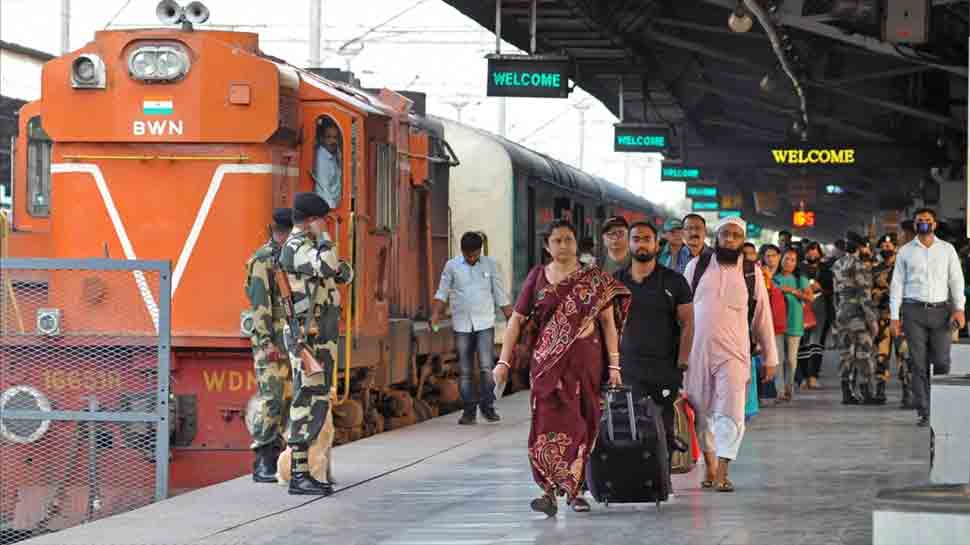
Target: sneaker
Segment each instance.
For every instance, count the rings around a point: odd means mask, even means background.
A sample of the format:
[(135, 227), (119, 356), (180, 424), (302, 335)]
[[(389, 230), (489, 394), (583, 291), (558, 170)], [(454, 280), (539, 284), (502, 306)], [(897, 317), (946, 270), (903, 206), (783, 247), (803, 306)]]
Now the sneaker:
[(473, 425), (477, 423), (477, 420), (475, 414), (463, 414), (457, 423), (460, 425)]
[(493, 408), (489, 410), (483, 410), (482, 413), (484, 417), (488, 422), (493, 423), (501, 421), (501, 417), (498, 414)]
[(927, 416), (921, 416), (918, 421), (917, 424), (918, 427), (929, 427), (930, 422), (929, 421), (929, 417)]

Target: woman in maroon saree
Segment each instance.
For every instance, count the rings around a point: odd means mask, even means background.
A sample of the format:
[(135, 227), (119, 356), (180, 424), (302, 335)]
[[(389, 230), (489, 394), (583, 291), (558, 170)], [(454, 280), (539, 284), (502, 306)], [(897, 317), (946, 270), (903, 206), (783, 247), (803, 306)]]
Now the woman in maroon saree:
[(547, 265), (533, 268), (524, 284), (506, 331), (501, 356), (494, 370), (498, 382), (504, 381), (514, 349), (525, 324), (535, 325), (537, 331), (530, 362), (532, 421), (528, 444), (529, 458), (535, 480), (545, 494), (531, 503), (532, 509), (554, 517), (557, 511), (556, 495), (565, 495), (569, 503), (576, 512), (589, 511), (589, 504), (581, 496), (586, 464), (598, 433), (604, 359), (609, 361), (609, 384), (620, 385), (620, 374), (618, 342), (620, 329), (629, 304), (629, 290), (596, 267), (582, 267), (578, 260), (575, 230), (570, 223), (557, 219), (546, 236), (545, 247), (554, 259)]

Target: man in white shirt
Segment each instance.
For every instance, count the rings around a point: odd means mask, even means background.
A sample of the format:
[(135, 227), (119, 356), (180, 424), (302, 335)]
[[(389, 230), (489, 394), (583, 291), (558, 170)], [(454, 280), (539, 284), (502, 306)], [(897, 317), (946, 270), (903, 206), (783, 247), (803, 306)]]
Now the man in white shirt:
[[(452, 324), (460, 368), (460, 391), (464, 405), (463, 414), (459, 421), (460, 425), (476, 424), (478, 407), (488, 422), (497, 422), (501, 419), (494, 408), (494, 383), (492, 373), (494, 362), (494, 328), (496, 308), (500, 309), (508, 320), (512, 315), (512, 306), (501, 279), (501, 275), (495, 260), (482, 254), (484, 241), (481, 235), (475, 232), (465, 232), (460, 241), (462, 255), (449, 260), (442, 271), (439, 287), (434, 299), (431, 324), (436, 331), (446, 304), (450, 301)], [(479, 362), (479, 393), (474, 392), (474, 355), (477, 351)]]
[(914, 217), (916, 238), (899, 250), (890, 288), (891, 326), (896, 334), (905, 333), (909, 345), (912, 367), (912, 402), (919, 416), (918, 426), (929, 426), (930, 394), (928, 356), (932, 354), (936, 374), (946, 374), (950, 366), (950, 352), (953, 328), (963, 328), (965, 324), (964, 278), (958, 255), (952, 245), (935, 237), (934, 232), (938, 225), (935, 211), (925, 208), (917, 211)]

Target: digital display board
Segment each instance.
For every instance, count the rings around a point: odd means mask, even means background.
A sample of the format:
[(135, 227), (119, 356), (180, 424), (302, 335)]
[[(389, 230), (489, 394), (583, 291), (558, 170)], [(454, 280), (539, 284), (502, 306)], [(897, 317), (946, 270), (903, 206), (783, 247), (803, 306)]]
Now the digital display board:
[(702, 172), (700, 168), (686, 166), (662, 165), (661, 172), (661, 179), (664, 181), (696, 181), (702, 179)]
[(741, 217), (741, 210), (720, 210), (718, 213), (718, 218), (721, 219), (729, 217)]
[(488, 61), (487, 96), (494, 97), (564, 98), (569, 94), (569, 78), (571, 74), (571, 63), (567, 57), (547, 57), (490, 55)]
[(759, 224), (748, 222), (746, 226), (746, 233), (747, 237), (752, 238), (756, 238), (761, 236), (763, 227)]
[(713, 186), (687, 185), (686, 190), (686, 196), (689, 198), (717, 198), (718, 193), (717, 187)]
[(671, 132), (669, 127), (649, 124), (615, 124), (614, 129), (614, 152), (662, 152), (668, 148), (670, 144)]
[(692, 211), (715, 211), (719, 210), (719, 201), (693, 201), (692, 206)]
[(792, 222), (795, 227), (811, 227), (815, 225), (815, 211), (795, 211), (793, 214), (793, 218)]

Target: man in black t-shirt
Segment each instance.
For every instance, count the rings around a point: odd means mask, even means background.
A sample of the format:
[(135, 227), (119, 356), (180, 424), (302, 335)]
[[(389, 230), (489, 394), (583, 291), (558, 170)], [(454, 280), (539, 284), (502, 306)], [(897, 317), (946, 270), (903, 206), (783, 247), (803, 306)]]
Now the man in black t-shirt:
[(623, 383), (631, 388), (637, 397), (650, 396), (663, 410), (663, 419), (669, 443), (672, 439), (674, 427), (674, 402), (682, 385), (683, 373), (686, 368), (693, 335), (693, 317), (692, 294), (686, 279), (680, 274), (657, 263), (659, 244), (656, 227), (646, 222), (637, 222), (630, 226), (629, 238), (632, 261), (631, 265), (614, 273), (614, 277), (632, 292), (632, 301), (620, 344), (620, 355)]

